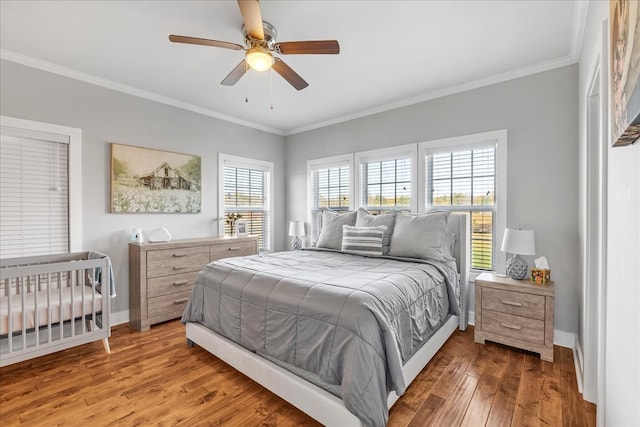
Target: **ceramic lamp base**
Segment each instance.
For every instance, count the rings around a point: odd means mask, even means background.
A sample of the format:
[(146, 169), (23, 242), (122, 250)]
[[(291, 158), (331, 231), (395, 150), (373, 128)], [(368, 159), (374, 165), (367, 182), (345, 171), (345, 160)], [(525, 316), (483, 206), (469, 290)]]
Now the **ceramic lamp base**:
[(506, 274), (512, 278), (516, 280), (520, 280), (524, 279), (527, 275), (528, 270), (528, 266), (526, 261), (518, 255), (516, 255), (508, 260), (507, 259), (506, 268)]
[(300, 238), (298, 237), (294, 237), (291, 244), (292, 250), (300, 250), (302, 247), (302, 242)]

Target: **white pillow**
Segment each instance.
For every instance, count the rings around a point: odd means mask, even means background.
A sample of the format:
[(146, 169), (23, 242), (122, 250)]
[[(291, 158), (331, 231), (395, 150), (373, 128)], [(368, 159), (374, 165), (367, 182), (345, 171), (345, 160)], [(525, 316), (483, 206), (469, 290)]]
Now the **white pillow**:
[(390, 247), (390, 256), (415, 258), (424, 259), (428, 258), (442, 260), (450, 257), (442, 247), (451, 246), (445, 242), (445, 235), (449, 213), (447, 212), (436, 212), (425, 214), (397, 214)]
[(316, 247), (321, 248), (340, 250), (342, 245), (342, 238), (343, 231), (342, 226), (345, 225), (355, 226), (357, 212), (353, 211), (344, 213), (337, 213), (326, 209), (322, 214), (322, 227), (316, 243)]
[(387, 229), (384, 225), (372, 227), (360, 227), (343, 225), (343, 233), (341, 251), (362, 255), (373, 256), (381, 256), (383, 253), (383, 236)]

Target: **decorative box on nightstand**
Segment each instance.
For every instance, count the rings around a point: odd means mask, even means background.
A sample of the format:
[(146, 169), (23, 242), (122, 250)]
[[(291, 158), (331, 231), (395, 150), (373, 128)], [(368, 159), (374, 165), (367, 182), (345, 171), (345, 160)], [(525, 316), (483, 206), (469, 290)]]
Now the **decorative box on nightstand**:
[(488, 273), (483, 273), (475, 279), (475, 341), (483, 344), (487, 340), (539, 353), (542, 360), (553, 362), (554, 306), (554, 282), (543, 285), (534, 284), (523, 280), (517, 280)]

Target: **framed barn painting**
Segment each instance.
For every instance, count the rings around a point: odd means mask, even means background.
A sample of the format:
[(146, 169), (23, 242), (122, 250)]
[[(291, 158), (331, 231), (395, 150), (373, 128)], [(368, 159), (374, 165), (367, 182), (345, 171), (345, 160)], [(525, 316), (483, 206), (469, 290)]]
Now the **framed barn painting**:
[(610, 80), (612, 145), (617, 146), (622, 146), (634, 143), (640, 135), (640, 88), (638, 84), (640, 73), (640, 6), (638, 1), (620, 0), (610, 0)]
[(201, 213), (201, 158), (198, 156), (112, 143), (111, 148), (111, 213)]

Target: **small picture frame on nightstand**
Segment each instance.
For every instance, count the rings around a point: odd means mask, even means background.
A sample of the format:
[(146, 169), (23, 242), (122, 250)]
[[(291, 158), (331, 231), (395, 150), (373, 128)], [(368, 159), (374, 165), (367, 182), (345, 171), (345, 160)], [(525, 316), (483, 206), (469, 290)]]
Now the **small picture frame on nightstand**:
[(248, 234), (248, 228), (247, 221), (245, 220), (238, 220), (236, 223), (236, 236), (247, 236)]

